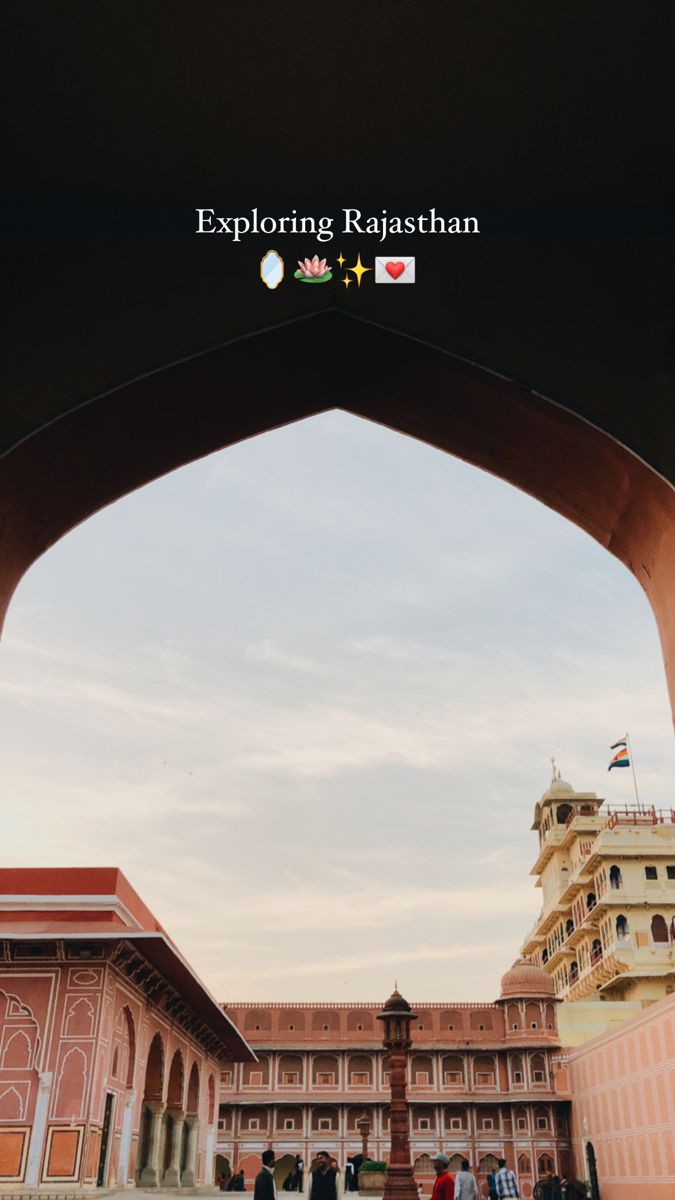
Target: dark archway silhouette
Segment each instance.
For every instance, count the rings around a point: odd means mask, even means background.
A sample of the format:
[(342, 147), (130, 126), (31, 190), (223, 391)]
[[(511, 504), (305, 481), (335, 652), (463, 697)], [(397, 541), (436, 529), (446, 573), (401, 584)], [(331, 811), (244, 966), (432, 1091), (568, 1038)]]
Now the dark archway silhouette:
[(591, 1200), (601, 1200), (598, 1178), (596, 1157), (593, 1145), (590, 1141), (586, 1143), (586, 1156), (591, 1193)]
[[(671, 696), (675, 700), (675, 498), (671, 485), (615, 439), (572, 412), (509, 379), (433, 347), (333, 310), (237, 341), (157, 371), (84, 404), (25, 440), (3, 459), (0, 474), (0, 509), (6, 516), (0, 535), (0, 616), (4, 613), (19, 579), (35, 559), (74, 526), (119, 497), (173, 469), (261, 432), (337, 407), (419, 439), (490, 472), (535, 497), (589, 533), (633, 572), (649, 597), (660, 632)], [(348, 381), (325, 366), (338, 360), (349, 364)]]

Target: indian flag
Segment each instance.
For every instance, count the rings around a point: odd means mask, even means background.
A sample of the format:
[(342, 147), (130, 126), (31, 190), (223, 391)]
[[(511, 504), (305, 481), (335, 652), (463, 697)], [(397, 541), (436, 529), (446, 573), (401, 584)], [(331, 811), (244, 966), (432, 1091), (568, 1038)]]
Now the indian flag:
[(611, 746), (611, 750), (616, 751), (608, 767), (608, 771), (615, 767), (630, 767), (630, 761), (627, 742), (624, 738)]

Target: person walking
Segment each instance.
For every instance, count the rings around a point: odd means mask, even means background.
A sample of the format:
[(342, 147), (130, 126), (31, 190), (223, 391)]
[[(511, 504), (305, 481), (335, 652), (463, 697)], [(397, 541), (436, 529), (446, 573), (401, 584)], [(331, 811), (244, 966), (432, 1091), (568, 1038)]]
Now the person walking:
[(450, 1159), (446, 1154), (440, 1152), (430, 1158), (436, 1172), (436, 1175), (431, 1196), (431, 1200), (455, 1200), (455, 1180), (448, 1170)]
[(515, 1175), (506, 1165), (506, 1160), (502, 1158), (498, 1160), (498, 1170), (495, 1177), (495, 1184), (497, 1200), (507, 1200), (512, 1197), (519, 1198), (519, 1192)]
[(304, 1168), (304, 1160), (302, 1156), (298, 1154), (295, 1158), (295, 1171), (297, 1182), (296, 1190), (299, 1192), (303, 1192)]
[(474, 1175), (471, 1173), (468, 1159), (463, 1159), (461, 1163), (461, 1170), (455, 1175), (455, 1200), (478, 1200), (479, 1196), (477, 1182)]
[(327, 1152), (318, 1152), (315, 1169), (311, 1171), (309, 1194), (312, 1200), (338, 1200), (337, 1193), (337, 1171), (331, 1167), (331, 1158)]
[(268, 1149), (263, 1152), (261, 1157), (262, 1165), (261, 1170), (255, 1178), (254, 1191), (254, 1200), (277, 1200), (277, 1194), (274, 1176), (275, 1154), (273, 1150)]
[(496, 1177), (496, 1172), (491, 1171), (487, 1174), (488, 1200), (497, 1200)]

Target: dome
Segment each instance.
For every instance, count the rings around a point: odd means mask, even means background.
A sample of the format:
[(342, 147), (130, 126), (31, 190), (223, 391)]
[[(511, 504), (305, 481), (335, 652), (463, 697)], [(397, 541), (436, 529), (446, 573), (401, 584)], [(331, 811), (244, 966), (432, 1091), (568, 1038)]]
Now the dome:
[(544, 997), (555, 997), (555, 986), (552, 978), (542, 969), (533, 964), (529, 959), (520, 957), (502, 977), (501, 984), (500, 999), (515, 998)]
[(576, 794), (572, 785), (558, 776), (549, 786), (543, 794), (541, 798), (542, 802), (548, 799), (572, 796)]
[(412, 1010), (409, 1004), (395, 988), (393, 992), (385, 1004), (383, 1011), (387, 1013), (399, 1012), (409, 1014)]

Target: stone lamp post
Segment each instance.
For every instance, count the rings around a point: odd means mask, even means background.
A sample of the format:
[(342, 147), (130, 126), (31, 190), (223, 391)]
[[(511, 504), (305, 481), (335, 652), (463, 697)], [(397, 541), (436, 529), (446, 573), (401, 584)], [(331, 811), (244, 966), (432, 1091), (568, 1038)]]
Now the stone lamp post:
[(383, 1022), (383, 1046), (388, 1052), (391, 1097), (390, 1118), (391, 1152), (385, 1180), (384, 1200), (418, 1200), (418, 1190), (414, 1177), (410, 1154), (408, 1105), (406, 1095), (408, 1052), (412, 1043), (411, 1034), (411, 1021), (417, 1018), (406, 1001), (395, 988), (377, 1019)]
[(369, 1159), (368, 1142), (368, 1138), (371, 1131), (371, 1124), (368, 1115), (364, 1112), (363, 1116), (355, 1123), (362, 1140), (362, 1155), (364, 1160)]

